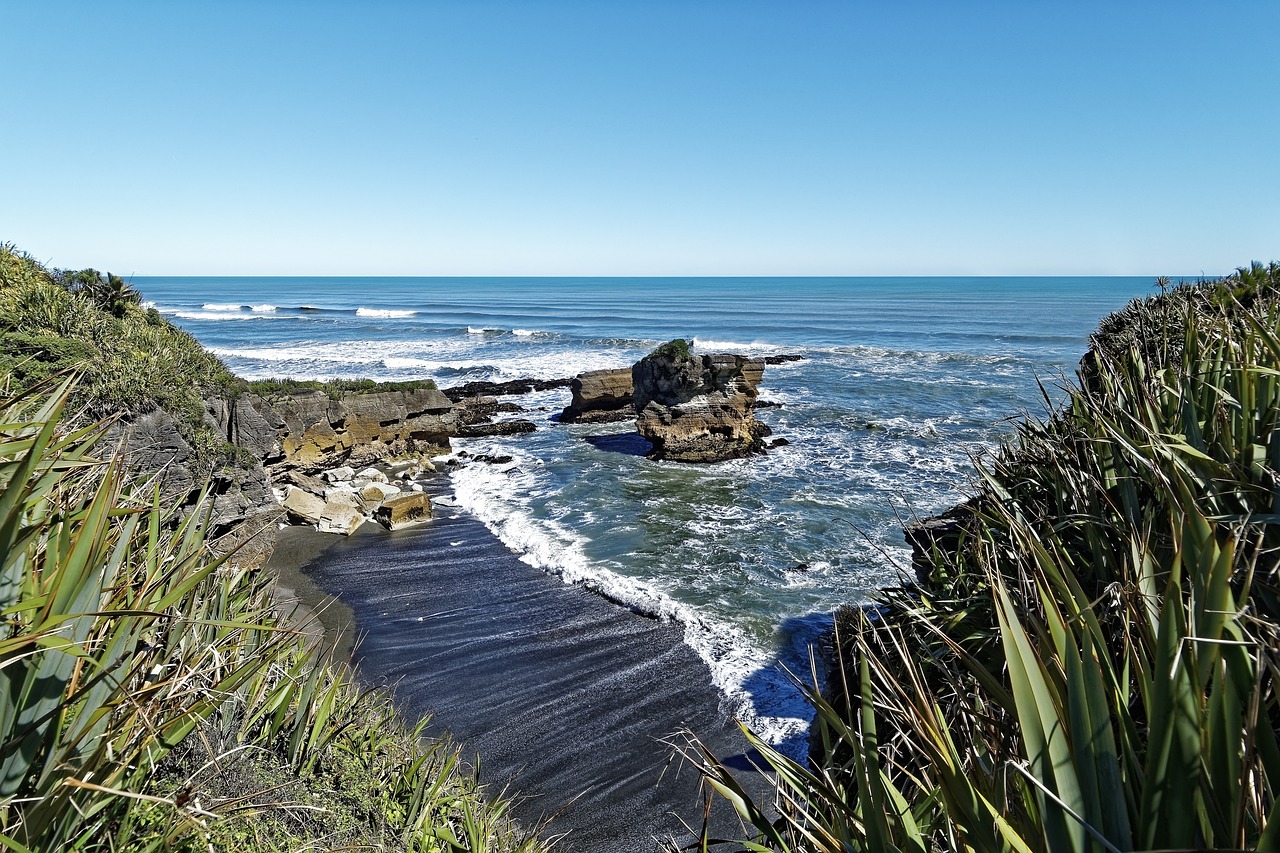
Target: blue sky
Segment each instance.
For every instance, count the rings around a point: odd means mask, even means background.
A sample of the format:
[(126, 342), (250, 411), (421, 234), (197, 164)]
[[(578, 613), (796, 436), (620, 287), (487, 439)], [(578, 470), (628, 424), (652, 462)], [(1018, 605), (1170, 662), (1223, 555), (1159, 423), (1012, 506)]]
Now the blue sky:
[(61, 267), (93, 266), (125, 274), (578, 275), (1217, 274), (1248, 261), (1280, 258), (1280, 63), (1273, 46), (1280, 10), (1276, 2), (753, 2), (296, 2), (5, 4), (0, 69), (9, 120), (0, 138), (0, 236)]

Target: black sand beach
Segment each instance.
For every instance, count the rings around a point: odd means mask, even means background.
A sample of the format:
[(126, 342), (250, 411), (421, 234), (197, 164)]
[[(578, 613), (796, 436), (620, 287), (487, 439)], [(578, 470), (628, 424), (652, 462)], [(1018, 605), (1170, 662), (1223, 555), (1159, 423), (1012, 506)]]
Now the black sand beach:
[[(724, 710), (705, 664), (681, 641), (681, 628), (638, 616), (580, 588), (569, 587), (519, 561), (477, 520), (454, 509), (440, 508), (431, 524), (397, 533), (365, 532), (335, 543), (304, 571), (319, 588), (336, 595), (353, 610), (360, 636), (354, 652), (364, 680), (395, 682), (398, 702), (407, 715), (433, 714), (433, 729), (450, 732), (480, 764), (482, 781), (496, 790), (508, 786), (523, 797), (514, 813), (530, 825), (551, 816), (548, 836), (566, 834), (556, 849), (576, 853), (651, 851), (662, 837), (689, 838), (681, 821), (699, 828), (703, 809), (696, 774), (674, 762), (661, 739), (687, 725), (725, 757), (741, 754), (746, 742)], [(303, 543), (285, 539), (281, 564), (305, 555)], [(726, 809), (715, 822), (720, 830), (736, 834), (736, 818)]]

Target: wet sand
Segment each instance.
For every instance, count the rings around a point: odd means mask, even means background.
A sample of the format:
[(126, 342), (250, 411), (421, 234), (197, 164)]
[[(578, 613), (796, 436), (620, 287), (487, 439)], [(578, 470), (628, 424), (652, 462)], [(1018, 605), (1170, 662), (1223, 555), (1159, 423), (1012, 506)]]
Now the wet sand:
[[(451, 733), (468, 755), (478, 757), (482, 781), (496, 789), (507, 787), (521, 795), (514, 814), (528, 825), (551, 818), (547, 836), (566, 835), (555, 849), (569, 853), (648, 853), (664, 837), (691, 840), (682, 823), (701, 827), (703, 806), (696, 774), (676, 761), (661, 740), (686, 725), (737, 766), (749, 767), (744, 739), (724, 709), (705, 664), (682, 641), (681, 628), (636, 615), (580, 588), (569, 587), (519, 561), (479, 522), (455, 509), (437, 508), (437, 519), (418, 528), (389, 534), (368, 525), (349, 540), (334, 541), (317, 561), (284, 580), (301, 590), (307, 580), (315, 592), (336, 594), (353, 612), (360, 635), (354, 654), (364, 680), (394, 683), (399, 706), (409, 715), (431, 714), (433, 730)], [(719, 802), (713, 825), (722, 832), (739, 835), (735, 816)], [(282, 540), (294, 563), (308, 545), (305, 533)], [(765, 778), (747, 770), (753, 788), (763, 790)]]

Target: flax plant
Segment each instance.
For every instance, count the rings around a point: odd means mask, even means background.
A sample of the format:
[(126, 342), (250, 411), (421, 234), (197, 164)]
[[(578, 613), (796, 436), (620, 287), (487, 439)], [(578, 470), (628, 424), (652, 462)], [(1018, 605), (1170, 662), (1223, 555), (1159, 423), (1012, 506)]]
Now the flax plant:
[(979, 464), (982, 488), (962, 513), (958, 537), (934, 547), (918, 571), (918, 583), (885, 591), (876, 609), (850, 610), (837, 619), (839, 657), (827, 696), (807, 690), (816, 710), (814, 761), (807, 765), (753, 742), (777, 775), (776, 801), (766, 807), (753, 803), (724, 766), (692, 737), (681, 746), (713, 790), (736, 805), (750, 837), (733, 843), (702, 837), (703, 850), (726, 844), (757, 851), (947, 850), (1079, 851), (1280, 849), (1280, 821), (1273, 820), (1280, 777), (1280, 595), (1276, 537), (1280, 509), (1280, 267), (1247, 267), (1226, 280), (1171, 289), (1105, 321), (1065, 405), (1046, 421), (1023, 423), (1011, 445)]
[[(0, 703), (0, 846), (11, 851), (93, 850), (386, 849), (417, 851), (537, 851), (546, 846), (511, 822), (506, 801), (486, 797), (449, 743), (423, 737), (426, 721), (406, 728), (385, 692), (359, 688), (348, 669), (312, 647), (304, 635), (285, 626), (272, 610), (269, 582), (254, 565), (215, 554), (205, 543), (205, 515), (199, 509), (184, 516), (161, 504), (157, 489), (133, 488), (118, 462), (93, 455), (105, 425), (69, 428), (65, 410), (73, 381), (0, 399)], [(271, 796), (275, 787), (304, 793), (306, 802)], [(199, 766), (188, 767), (174, 757), (199, 754)]]

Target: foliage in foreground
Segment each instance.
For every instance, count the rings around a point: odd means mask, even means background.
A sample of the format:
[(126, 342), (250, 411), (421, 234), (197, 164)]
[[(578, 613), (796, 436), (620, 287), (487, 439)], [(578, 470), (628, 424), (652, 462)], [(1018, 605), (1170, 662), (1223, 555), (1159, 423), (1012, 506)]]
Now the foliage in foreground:
[(486, 800), (450, 745), (422, 740), (422, 725), (406, 730), (384, 693), (360, 691), (347, 670), (314, 653), (304, 636), (282, 626), (271, 610), (269, 582), (253, 567), (211, 554), (198, 511), (170, 530), (171, 513), (154, 493), (130, 488), (118, 464), (91, 456), (101, 425), (67, 431), (63, 414), (72, 387), (67, 382), (0, 400), (0, 707), (0, 845), (11, 850), (241, 850), (354, 849), (426, 851), (539, 850), (507, 820), (505, 802)]
[(885, 591), (877, 611), (848, 610), (837, 620), (841, 661), (829, 697), (808, 693), (819, 714), (814, 762), (802, 765), (754, 741), (778, 775), (777, 800), (769, 811), (751, 801), (724, 766), (693, 739), (684, 748), (713, 790), (733, 801), (754, 837), (736, 845), (759, 851), (936, 850), (1080, 851), (1280, 849), (1280, 820), (1273, 820), (1280, 777), (1280, 564), (1276, 552), (1280, 503), (1280, 265), (1249, 267), (1222, 281), (1182, 287), (1134, 304), (1104, 323), (1065, 406), (1047, 421), (1022, 423), (1015, 443), (979, 465), (982, 489), (961, 514), (955, 539), (936, 547), (919, 584)]

